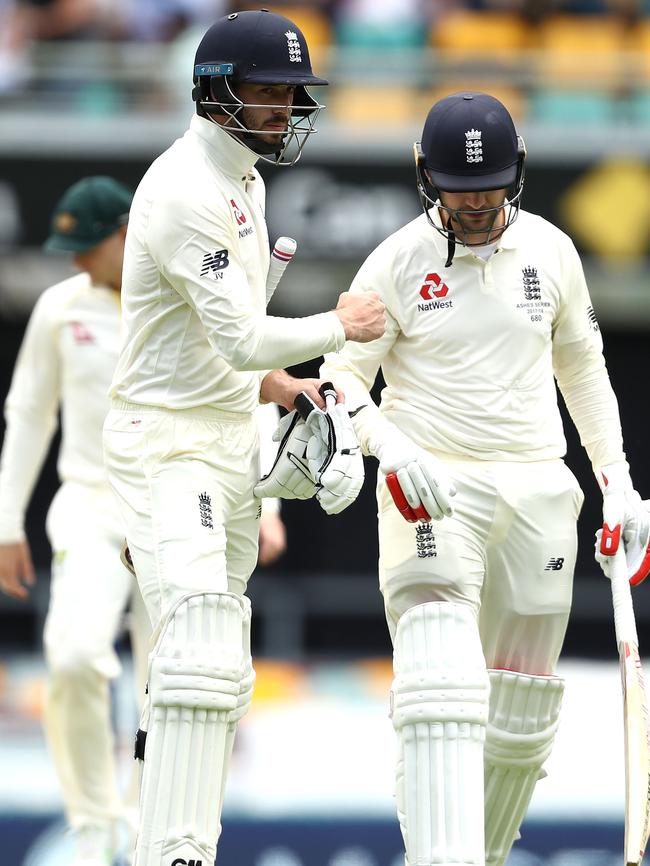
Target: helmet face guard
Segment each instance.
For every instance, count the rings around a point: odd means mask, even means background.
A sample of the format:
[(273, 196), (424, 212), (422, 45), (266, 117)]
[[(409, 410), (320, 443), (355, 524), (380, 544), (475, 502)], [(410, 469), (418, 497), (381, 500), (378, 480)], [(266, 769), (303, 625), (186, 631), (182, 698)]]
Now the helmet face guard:
[[(207, 31), (198, 47), (195, 58), (193, 99), (198, 113), (216, 122), (224, 118), (221, 128), (265, 161), (277, 165), (291, 165), (298, 161), (308, 137), (316, 131), (315, 120), (324, 106), (317, 102), (305, 88), (309, 85), (328, 85), (327, 81), (313, 74), (305, 37), (293, 22), (281, 15), (264, 10), (233, 13), (220, 19)], [(293, 103), (289, 105), (244, 103), (236, 94), (240, 84), (286, 86), (294, 87)], [(244, 110), (258, 108), (288, 111), (286, 133), (278, 132), (275, 144), (263, 140), (271, 134), (268, 130), (252, 129), (244, 122)]]
[[(482, 243), (492, 243), (517, 219), (521, 204), (525, 174), (525, 165), (526, 149), (523, 139), (518, 135), (518, 148), (516, 165), (512, 169), (510, 177), (504, 176), (496, 186), (494, 179), (487, 181), (479, 176), (475, 178), (476, 184), (472, 187), (465, 185), (463, 189), (455, 189), (453, 182), (445, 183), (444, 188), (432, 182), (431, 173), (427, 171), (424, 154), (419, 141), (415, 143), (414, 148), (416, 167), (416, 182), (418, 193), (423, 210), (430, 224), (448, 240), (450, 232), (455, 233), (452, 227), (452, 220), (462, 228), (462, 236), (456, 238), (463, 244), (472, 245), (472, 235), (488, 236)], [(443, 203), (442, 193), (451, 192), (486, 191), (505, 188), (504, 201), (497, 206), (480, 210), (453, 209)], [(463, 217), (467, 215), (475, 216), (492, 213), (492, 222), (488, 228), (473, 229), (464, 222)], [(445, 213), (447, 225), (439, 226), (433, 221), (430, 211), (435, 207)], [(502, 211), (505, 215), (504, 222), (496, 226), (496, 221)]]
[[(201, 75), (197, 66), (194, 71), (199, 81), (193, 91), (193, 97), (202, 113), (208, 116), (215, 115), (228, 118), (225, 123), (219, 124), (223, 130), (256, 153), (260, 159), (275, 165), (293, 165), (300, 159), (305, 144), (310, 135), (317, 131), (315, 121), (324, 106), (313, 99), (304, 85), (294, 85), (294, 101), (289, 107), (286, 133), (278, 133), (279, 140), (276, 144), (264, 141), (262, 136), (269, 136), (268, 130), (250, 128), (244, 123), (243, 110), (257, 108), (287, 110), (287, 104), (270, 104), (244, 103), (234, 92), (235, 84), (231, 75)], [(267, 82), (276, 86), (286, 82)]]

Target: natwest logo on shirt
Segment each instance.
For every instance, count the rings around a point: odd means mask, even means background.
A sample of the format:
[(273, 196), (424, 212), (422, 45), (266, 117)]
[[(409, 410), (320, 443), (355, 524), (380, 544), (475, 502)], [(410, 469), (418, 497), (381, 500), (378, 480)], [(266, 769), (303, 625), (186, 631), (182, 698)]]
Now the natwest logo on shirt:
[(246, 223), (246, 217), (245, 215), (236, 203), (234, 199), (230, 199), (230, 203), (233, 209), (234, 214), (236, 221), (238, 225), (242, 225)]
[(425, 303), (418, 302), (417, 307), (419, 312), (450, 308), (454, 306), (451, 299), (443, 300), (448, 294), (450, 290), (448, 286), (437, 273), (428, 273), (424, 279), (424, 283), (419, 290), (419, 294)]
[(443, 282), (441, 277), (436, 273), (428, 273), (424, 280), (424, 285), (421, 287), (420, 292), (421, 297), (425, 300), (431, 300), (433, 297), (440, 298), (446, 297), (449, 291), (449, 287)]

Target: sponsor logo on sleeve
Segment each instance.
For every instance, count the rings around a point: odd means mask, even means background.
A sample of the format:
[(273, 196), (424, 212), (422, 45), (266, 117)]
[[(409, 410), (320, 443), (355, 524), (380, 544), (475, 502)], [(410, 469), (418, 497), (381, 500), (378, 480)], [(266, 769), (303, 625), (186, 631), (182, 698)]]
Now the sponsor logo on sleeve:
[(238, 225), (242, 225), (247, 222), (246, 217), (242, 210), (238, 206), (234, 199), (230, 199), (230, 203), (233, 209), (234, 216), (236, 221)]
[(202, 278), (212, 272), (215, 279), (222, 279), (223, 275), (222, 271), (229, 266), (229, 259), (228, 250), (222, 249), (212, 253), (206, 253), (203, 257), (200, 275)]
[(596, 316), (595, 312), (592, 306), (588, 306), (587, 311), (588, 318), (591, 329), (595, 332), (597, 332), (600, 330), (598, 322)]
[(230, 199), (230, 202), (236, 222), (238, 226), (245, 226), (240, 228), (238, 233), (240, 239), (253, 234), (254, 230), (252, 225), (247, 225), (247, 219), (245, 214), (238, 205), (234, 199)]

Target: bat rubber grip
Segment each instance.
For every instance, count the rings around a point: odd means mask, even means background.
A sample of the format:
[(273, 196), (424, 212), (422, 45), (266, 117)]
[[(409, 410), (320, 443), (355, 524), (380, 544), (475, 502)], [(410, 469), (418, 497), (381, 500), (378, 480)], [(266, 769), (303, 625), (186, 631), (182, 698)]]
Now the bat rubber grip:
[(280, 257), (284, 258), (288, 260), (295, 254), (297, 247), (297, 243), (295, 239), (281, 235), (275, 242), (273, 250), (273, 253), (279, 253)]
[(304, 392), (300, 392), (296, 397), (294, 401), (294, 406), (301, 418), (306, 421), (314, 408), (314, 404), (311, 400)]
[(324, 382), (319, 389), (319, 394), (327, 404), (327, 397), (333, 397), (336, 402), (337, 397), (337, 393), (332, 382)]

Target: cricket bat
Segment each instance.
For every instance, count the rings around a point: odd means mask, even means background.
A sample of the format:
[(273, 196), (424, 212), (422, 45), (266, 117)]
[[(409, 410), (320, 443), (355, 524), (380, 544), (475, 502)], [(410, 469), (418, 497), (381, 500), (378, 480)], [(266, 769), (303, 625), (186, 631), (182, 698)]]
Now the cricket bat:
[(625, 811), (624, 866), (641, 866), (650, 830), (650, 735), (647, 698), (639, 653), (637, 632), (624, 549), (620, 539), (620, 524), (613, 531), (605, 524), (600, 550), (607, 553), (607, 547), (617, 549), (611, 567), (611, 581), (616, 639), (619, 653), (622, 683), (624, 725)]

